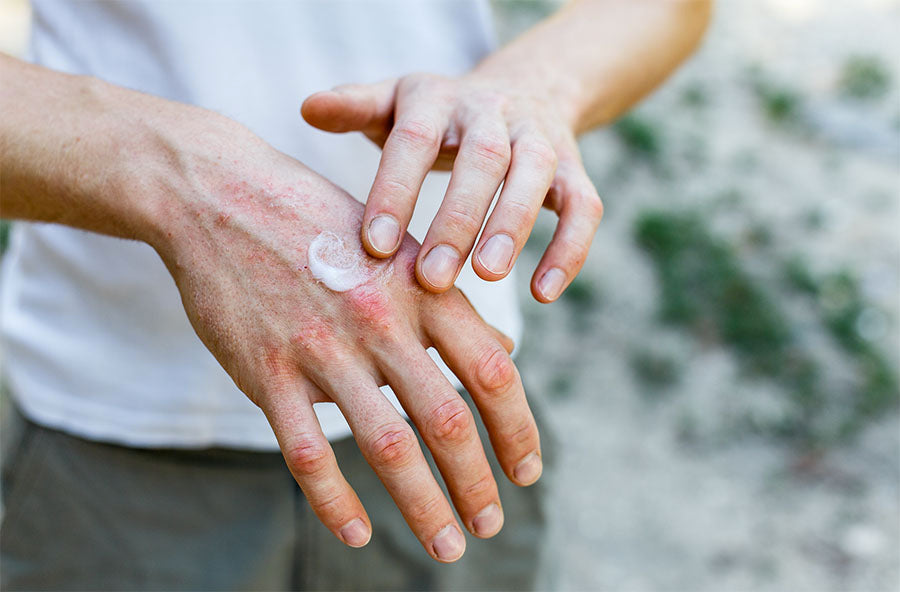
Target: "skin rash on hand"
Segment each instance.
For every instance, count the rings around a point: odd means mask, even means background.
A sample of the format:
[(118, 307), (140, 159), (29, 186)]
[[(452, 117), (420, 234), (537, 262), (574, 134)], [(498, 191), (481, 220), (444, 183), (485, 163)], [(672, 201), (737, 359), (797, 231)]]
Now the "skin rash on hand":
[(345, 292), (357, 287), (379, 275), (387, 275), (391, 273), (393, 265), (374, 270), (367, 264), (365, 253), (360, 250), (349, 247), (343, 239), (333, 232), (323, 231), (312, 240), (308, 248), (308, 264), (311, 275), (319, 282), (331, 290), (337, 292)]

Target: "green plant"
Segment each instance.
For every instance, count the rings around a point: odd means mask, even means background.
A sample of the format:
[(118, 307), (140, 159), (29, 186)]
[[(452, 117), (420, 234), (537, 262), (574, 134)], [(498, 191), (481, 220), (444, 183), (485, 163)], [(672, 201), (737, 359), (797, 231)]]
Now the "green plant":
[(642, 116), (633, 113), (620, 118), (612, 127), (615, 134), (632, 155), (652, 161), (658, 161), (662, 151), (662, 139), (657, 124)]
[(11, 229), (11, 222), (7, 220), (0, 219), (0, 255), (4, 254), (8, 248), (9, 240)]
[(786, 84), (778, 82), (770, 78), (758, 67), (749, 68), (747, 75), (750, 87), (757, 99), (764, 116), (772, 124), (783, 127), (802, 127), (803, 120), (804, 98), (798, 90)]
[(735, 248), (728, 242), (713, 235), (701, 215), (691, 212), (648, 211), (640, 215), (635, 226), (635, 238), (652, 260), (661, 286), (660, 316), (665, 323), (690, 329), (699, 339), (717, 341), (734, 351), (742, 368), (747, 374), (775, 381), (787, 392), (791, 404), (788, 416), (777, 426), (770, 426), (773, 432), (808, 444), (827, 437), (828, 427), (824, 425), (823, 391), (820, 387), (820, 370), (811, 354), (798, 344), (786, 314), (760, 283), (744, 270)]
[(573, 378), (570, 370), (566, 369), (555, 374), (549, 384), (549, 395), (551, 399), (562, 401), (572, 397)]
[(637, 348), (631, 352), (630, 363), (632, 370), (640, 382), (650, 391), (658, 393), (663, 389), (676, 383), (681, 376), (681, 367), (676, 359), (662, 352), (655, 351), (649, 348)]
[(685, 105), (692, 108), (697, 109), (705, 107), (710, 103), (709, 91), (707, 85), (699, 81), (694, 81), (684, 88), (681, 95), (681, 102)]
[(851, 398), (850, 405), (853, 411), (847, 418), (840, 430), (849, 434), (857, 431), (864, 420), (875, 416), (900, 403), (900, 385), (894, 368), (877, 347), (861, 334), (860, 325), (865, 313), (873, 308), (864, 300), (858, 280), (850, 270), (841, 270), (818, 277), (812, 273), (802, 259), (795, 257), (785, 263), (784, 272), (788, 285), (810, 298), (826, 329), (837, 344), (851, 359), (858, 371), (859, 383)]
[(586, 312), (591, 310), (599, 303), (599, 296), (597, 287), (592, 284), (592, 282), (579, 275), (574, 279), (563, 293), (561, 298), (573, 305), (577, 312)]
[(843, 64), (838, 84), (839, 92), (846, 97), (861, 100), (871, 100), (881, 98), (888, 92), (891, 82), (891, 77), (885, 64), (878, 57), (863, 55), (856, 55), (847, 57)]
[(812, 207), (805, 212), (802, 216), (802, 224), (805, 229), (812, 231), (817, 231), (822, 230), (825, 225), (826, 219), (826, 214), (820, 207)]
[(796, 120), (799, 115), (801, 102), (799, 94), (792, 90), (784, 88), (767, 88), (759, 92), (762, 101), (764, 112), (768, 119), (777, 123), (781, 123)]
[(742, 355), (748, 369), (765, 372), (776, 368), (790, 341), (786, 320), (780, 310), (743, 270), (732, 245), (711, 235), (701, 217), (693, 213), (677, 214), (657, 211), (645, 213), (639, 217), (636, 228), (637, 241), (652, 258), (662, 285), (662, 318), (668, 322), (690, 326), (697, 330), (714, 329), (717, 338), (737, 349)]

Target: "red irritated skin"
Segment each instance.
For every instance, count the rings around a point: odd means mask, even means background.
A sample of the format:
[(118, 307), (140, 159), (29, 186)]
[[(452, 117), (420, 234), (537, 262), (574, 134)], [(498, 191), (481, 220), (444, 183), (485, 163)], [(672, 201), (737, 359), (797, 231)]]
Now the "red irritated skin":
[[(366, 281), (345, 292), (334, 292), (311, 276), (307, 256), (309, 244), (321, 231), (333, 232), (362, 254), (359, 237), (364, 207), (338, 187), (267, 144), (240, 125), (214, 113), (115, 87), (93, 79), (65, 75), (0, 56), (0, 111), (4, 217), (54, 222), (147, 243), (156, 249), (175, 280), (194, 330), (243, 392), (263, 410), (276, 436), (287, 464), (320, 520), (345, 544), (364, 546), (372, 534), (367, 512), (341, 472), (312, 410), (314, 401), (334, 401), (341, 408), (366, 459), (375, 470), (427, 552), (438, 561), (455, 561), (465, 551), (464, 529), (482, 538), (498, 533), (504, 521), (500, 500), (470, 409), (425, 352), (434, 346), (472, 394), (504, 471), (518, 485), (532, 484), (541, 474), (539, 436), (516, 368), (509, 356), (512, 343), (483, 322), (457, 288), (437, 295), (423, 290), (415, 280), (416, 241), (406, 235), (392, 260), (365, 258)], [(451, 498), (447, 500), (429, 468), (413, 432), (378, 389), (385, 384), (391, 385), (434, 456)]]

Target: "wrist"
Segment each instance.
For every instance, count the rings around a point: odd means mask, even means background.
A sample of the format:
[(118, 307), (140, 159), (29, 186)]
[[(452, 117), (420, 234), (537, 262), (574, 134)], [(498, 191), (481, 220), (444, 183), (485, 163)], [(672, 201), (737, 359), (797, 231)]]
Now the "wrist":
[(178, 159), (172, 149), (175, 127), (165, 124), (165, 111), (177, 104), (116, 86), (94, 77), (64, 74), (10, 59), (3, 61), (4, 79), (8, 73), (10, 84), (0, 96), (1, 106), (17, 105), (0, 127), (3, 152), (3, 214), (10, 218), (56, 223), (122, 238), (151, 242), (157, 236), (171, 185)]
[(89, 187), (85, 189), (95, 195), (104, 197), (109, 213), (120, 233), (156, 247), (165, 226), (165, 211), (176, 198), (177, 168), (178, 157), (173, 144), (174, 134), (159, 113), (162, 109), (158, 103), (168, 102), (96, 80), (89, 83), (92, 102), (97, 115), (93, 122), (95, 133), (103, 138), (94, 147), (97, 157), (107, 159), (106, 168), (108, 172), (103, 187)]
[(119, 176), (115, 184), (120, 200), (125, 205), (127, 219), (135, 238), (149, 244), (166, 259), (189, 245), (197, 229), (209, 218), (215, 215), (221, 189), (232, 178), (237, 179), (239, 163), (263, 143), (245, 127), (215, 112), (146, 95), (140, 95), (129, 102), (129, 113), (123, 114), (132, 130), (117, 153)]

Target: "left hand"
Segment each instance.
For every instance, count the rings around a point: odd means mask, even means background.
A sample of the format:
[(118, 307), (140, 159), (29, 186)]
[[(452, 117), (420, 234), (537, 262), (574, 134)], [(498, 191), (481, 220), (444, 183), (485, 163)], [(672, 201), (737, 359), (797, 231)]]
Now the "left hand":
[(362, 229), (362, 243), (370, 254), (381, 259), (395, 254), (410, 220), (424, 178), (430, 169), (453, 170), (448, 190), (417, 255), (416, 276), (423, 288), (438, 293), (451, 288), (466, 258), (472, 250), (498, 188), (503, 184), (499, 199), (482, 232), (472, 260), (474, 270), (484, 280), (495, 281), (507, 276), (531, 231), (542, 205), (556, 212), (560, 219), (552, 240), (537, 267), (531, 282), (532, 295), (543, 303), (557, 299), (583, 265), (603, 211), (602, 203), (583, 166), (572, 126), (550, 97), (518, 89), (475, 72), (459, 78), (415, 74), (374, 84), (342, 86), (310, 96), (302, 105), (302, 115), (311, 125), (330, 132), (360, 131), (384, 150), (366, 205)]

